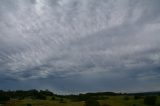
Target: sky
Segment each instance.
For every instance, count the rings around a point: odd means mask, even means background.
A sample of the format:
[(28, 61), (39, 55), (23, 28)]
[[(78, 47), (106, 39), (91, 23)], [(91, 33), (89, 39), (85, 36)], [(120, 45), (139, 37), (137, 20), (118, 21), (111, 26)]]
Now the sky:
[(156, 91), (160, 90), (160, 0), (0, 0), (0, 89), (14, 90), (17, 89), (48, 89), (58, 93), (68, 93), (91, 92), (107, 91), (122, 92)]

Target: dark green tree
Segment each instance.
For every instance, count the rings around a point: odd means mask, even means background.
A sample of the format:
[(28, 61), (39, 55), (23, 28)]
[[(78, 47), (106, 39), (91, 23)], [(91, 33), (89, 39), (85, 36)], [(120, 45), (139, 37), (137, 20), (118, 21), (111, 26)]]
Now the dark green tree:
[(152, 105), (152, 106), (156, 104), (157, 97), (155, 96), (146, 96), (144, 99), (144, 104), (148, 105)]
[(28, 103), (27, 106), (32, 106), (32, 104)]
[(3, 104), (9, 100), (11, 99), (9, 97), (4, 95), (0, 95), (0, 104)]
[(135, 100), (141, 99), (143, 97), (136, 95), (134, 97)]
[(101, 106), (111, 106), (108, 104), (104, 104)]
[(51, 100), (55, 100), (55, 99), (54, 95), (51, 99)]
[(126, 97), (125, 95), (124, 100), (126, 100), (126, 101), (130, 99), (127, 95)]
[(97, 100), (93, 99), (89, 99), (85, 101), (85, 106), (100, 106), (99, 102)]

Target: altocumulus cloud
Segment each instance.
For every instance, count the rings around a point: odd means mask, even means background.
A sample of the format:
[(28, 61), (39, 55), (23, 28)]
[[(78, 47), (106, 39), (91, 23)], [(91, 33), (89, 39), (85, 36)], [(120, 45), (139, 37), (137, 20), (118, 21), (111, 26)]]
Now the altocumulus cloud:
[(64, 91), (74, 91), (103, 91), (107, 90), (116, 91), (122, 90), (123, 91), (136, 91), (159, 90), (160, 86), (159, 82), (160, 78), (160, 46), (160, 12), (160, 1), (158, 0), (1, 0), (0, 3), (0, 82), (1, 80), (0, 88), (16, 89), (21, 88), (39, 88), (58, 89)]

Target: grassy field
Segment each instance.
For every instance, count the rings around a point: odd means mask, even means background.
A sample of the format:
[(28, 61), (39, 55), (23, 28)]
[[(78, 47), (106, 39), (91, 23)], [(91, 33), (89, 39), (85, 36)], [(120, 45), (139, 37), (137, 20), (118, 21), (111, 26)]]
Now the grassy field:
[(82, 102), (71, 102), (61, 103), (57, 101), (43, 100), (21, 100), (19, 101), (11, 101), (6, 104), (6, 106), (27, 106), (27, 104), (32, 104), (32, 106), (83, 106), (84, 103)]
[[(65, 97), (62, 102), (60, 98), (56, 98), (55, 100), (51, 100), (49, 96), (47, 99), (48, 100), (35, 100), (31, 99), (17, 100), (12, 100), (8, 101), (6, 105), (4, 106), (27, 106), (27, 104), (31, 104), (31, 106), (85, 106), (85, 101), (82, 101), (76, 102), (69, 99), (65, 99)], [(138, 99), (135, 99), (134, 96), (128, 96), (123, 95), (119, 96), (107, 96), (106, 99), (102, 100), (97, 100), (100, 104), (102, 106), (148, 106), (144, 104), (144, 99), (143, 97)], [(153, 106), (160, 106), (160, 96), (157, 96), (156, 104)]]
[(110, 96), (112, 97), (108, 97), (110, 98), (106, 100), (101, 100), (99, 101), (101, 105), (106, 104), (110, 105), (111, 106), (134, 106), (132, 105), (141, 106), (145, 106), (143, 102), (145, 100), (141, 99), (135, 100), (133, 96), (129, 96), (128, 95), (126, 100), (125, 98), (127, 97), (124, 96)]

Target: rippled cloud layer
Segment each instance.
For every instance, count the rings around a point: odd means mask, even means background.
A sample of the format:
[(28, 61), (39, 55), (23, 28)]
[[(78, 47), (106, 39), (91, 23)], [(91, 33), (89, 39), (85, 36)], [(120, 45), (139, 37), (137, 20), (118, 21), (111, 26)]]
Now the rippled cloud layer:
[(75, 89), (80, 91), (113, 90), (139, 91), (142, 90), (156, 90), (160, 89), (160, 85), (158, 83), (160, 79), (160, 34), (159, 36), (160, 30), (160, 1), (158, 0), (81, 0), (1, 0), (0, 3), (0, 80), (6, 83), (0, 85), (1, 88), (12, 88), (14, 84), (17, 85), (23, 84), (29, 88), (34, 86), (36, 82), (36, 87), (40, 86), (39, 82), (44, 81), (45, 85), (41, 88), (50, 88)]

